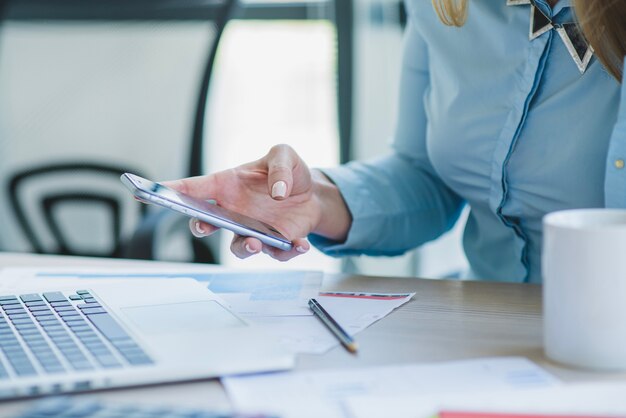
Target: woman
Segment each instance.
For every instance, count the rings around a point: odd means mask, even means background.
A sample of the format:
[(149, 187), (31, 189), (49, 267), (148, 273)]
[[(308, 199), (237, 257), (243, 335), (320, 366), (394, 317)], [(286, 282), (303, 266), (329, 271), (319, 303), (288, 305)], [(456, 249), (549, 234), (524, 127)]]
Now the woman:
[[(263, 246), (253, 238), (235, 237), (230, 249), (241, 258), (263, 251), (282, 261), (309, 250), (309, 240), (328, 254), (396, 255), (436, 238), (453, 226), (465, 204), (471, 207), (462, 242), (471, 267), (470, 277), (498, 281), (540, 282), (541, 220), (546, 213), (566, 208), (606, 206), (604, 188), (607, 151), (618, 108), (618, 85), (595, 59), (576, 31), (569, 1), (519, 0), (434, 1), (434, 8), (422, 0), (407, 0), (408, 21), (405, 36), (398, 121), (391, 154), (367, 162), (356, 162), (326, 170), (310, 170), (298, 155), (286, 145), (276, 146), (262, 159), (227, 171), (170, 183), (176, 188), (268, 222), (294, 241), (294, 251), (284, 252)], [(192, 230), (198, 236), (210, 234), (215, 228), (193, 221)], [(626, 207), (626, 183), (623, 201), (618, 203)], [(440, 22), (462, 26), (450, 28)]]

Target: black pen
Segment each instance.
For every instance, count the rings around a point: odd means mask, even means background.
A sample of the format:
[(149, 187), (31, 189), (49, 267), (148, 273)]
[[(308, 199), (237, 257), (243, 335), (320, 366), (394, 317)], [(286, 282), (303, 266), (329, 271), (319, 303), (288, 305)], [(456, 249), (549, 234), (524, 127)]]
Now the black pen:
[(314, 298), (311, 298), (308, 303), (309, 306), (312, 311), (327, 327), (333, 334), (350, 353), (357, 353), (357, 344), (354, 340), (329, 314)]

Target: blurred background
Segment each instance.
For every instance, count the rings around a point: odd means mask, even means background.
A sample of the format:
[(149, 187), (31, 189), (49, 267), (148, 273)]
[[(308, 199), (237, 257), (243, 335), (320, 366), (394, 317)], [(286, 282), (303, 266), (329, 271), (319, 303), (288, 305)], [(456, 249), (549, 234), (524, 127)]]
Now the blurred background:
[(184, 217), (135, 203), (118, 180), (120, 171), (132, 171), (157, 181), (217, 171), (259, 158), (275, 143), (289, 143), (314, 168), (387, 153), (394, 125), (405, 13), (401, 0), (89, 0), (0, 0), (0, 178), (3, 196), (0, 202), (0, 251), (12, 251), (206, 262), (246, 268), (315, 269), (379, 275), (450, 276), (467, 265), (460, 249), (460, 226), (435, 242), (398, 258), (353, 257), (335, 260), (314, 250), (285, 264), (261, 256), (242, 261), (231, 255), (228, 249), (232, 234), (226, 231), (203, 241), (191, 237)]

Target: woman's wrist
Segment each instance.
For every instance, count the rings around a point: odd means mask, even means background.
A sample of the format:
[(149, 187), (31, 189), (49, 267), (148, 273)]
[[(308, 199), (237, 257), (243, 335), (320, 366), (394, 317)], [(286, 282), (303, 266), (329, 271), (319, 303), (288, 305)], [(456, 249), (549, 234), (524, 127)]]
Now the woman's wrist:
[(352, 222), (352, 216), (337, 186), (323, 173), (317, 169), (312, 169), (311, 172), (313, 187), (313, 193), (318, 203), (319, 213), (319, 218), (317, 224), (311, 232), (337, 242), (345, 242)]

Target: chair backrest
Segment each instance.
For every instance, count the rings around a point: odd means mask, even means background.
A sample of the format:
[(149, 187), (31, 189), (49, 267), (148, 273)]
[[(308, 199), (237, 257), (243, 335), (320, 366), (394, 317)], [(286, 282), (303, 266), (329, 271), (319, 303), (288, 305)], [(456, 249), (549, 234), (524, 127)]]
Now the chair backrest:
[(128, 194), (119, 188), (119, 176), (126, 170), (123, 168), (85, 163), (57, 163), (28, 169), (14, 174), (9, 183), (9, 200), (18, 223), (36, 253), (47, 254), (77, 255), (86, 256), (119, 257), (123, 255), (124, 249), (123, 231), (139, 221), (139, 218), (145, 216), (147, 207), (128, 198)]
[[(0, 37), (0, 177), (6, 180), (8, 200), (0, 203), (0, 244), (4, 250), (47, 252), (83, 255), (123, 255), (124, 242), (139, 224), (144, 210), (138, 207), (116, 177), (123, 171), (132, 171), (157, 181), (202, 173), (202, 153), (207, 96), (219, 40), (237, 0), (213, 0), (198, 2), (155, 0), (113, 0), (95, 3), (70, 0), (6, 0), (5, 16)], [(80, 217), (100, 219), (101, 223), (78, 221)], [(110, 244), (98, 243), (99, 236), (106, 233)], [(134, 209), (129, 211), (121, 199), (131, 203)]]

